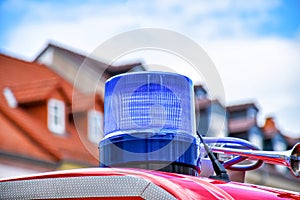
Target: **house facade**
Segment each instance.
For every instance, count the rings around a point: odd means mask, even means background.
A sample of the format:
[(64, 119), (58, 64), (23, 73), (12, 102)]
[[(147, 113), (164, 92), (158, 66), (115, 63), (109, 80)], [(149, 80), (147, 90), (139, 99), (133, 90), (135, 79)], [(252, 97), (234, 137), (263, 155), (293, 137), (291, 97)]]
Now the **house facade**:
[(28, 62), (11, 57), (6, 55), (0, 54), (0, 163), (0, 177), (37, 172), (92, 166), (98, 166), (98, 142), (101, 140), (103, 111), (103, 102), (99, 94), (86, 95), (73, 88), (73, 86), (58, 75), (43, 65), (33, 62)]
[(263, 150), (272, 151), (281, 151), (288, 150), (288, 144), (285, 138), (285, 136), (283, 136), (281, 132), (276, 126), (276, 125), (275, 121), (273, 117), (267, 117), (264, 124), (261, 128), (264, 136)]
[(196, 123), (196, 127), (200, 134), (205, 136), (212, 137), (224, 137), (228, 136), (228, 122), (226, 112), (226, 108), (217, 100), (212, 100), (208, 98), (208, 95), (206, 89), (201, 85), (196, 85), (195, 87), (194, 85), (195, 101), (195, 107)]
[(247, 140), (255, 144), (261, 149), (263, 148), (263, 134), (260, 128), (257, 123), (257, 115), (259, 110), (255, 104), (253, 103), (247, 103), (243, 104), (237, 104), (229, 106), (226, 108), (228, 117), (228, 126), (229, 136), (231, 137), (235, 137)]

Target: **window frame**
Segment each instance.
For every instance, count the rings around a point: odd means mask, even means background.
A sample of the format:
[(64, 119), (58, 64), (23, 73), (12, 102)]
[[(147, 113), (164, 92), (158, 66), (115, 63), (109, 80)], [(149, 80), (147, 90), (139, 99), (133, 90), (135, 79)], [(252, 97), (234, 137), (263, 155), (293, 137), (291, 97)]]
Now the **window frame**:
[(87, 133), (89, 141), (96, 143), (100, 142), (101, 136), (101, 135), (103, 132), (103, 113), (97, 110), (93, 109), (88, 111), (88, 115), (87, 120), (88, 118), (87, 129)]
[(47, 112), (48, 116), (47, 117), (48, 129), (52, 132), (59, 135), (64, 135), (66, 130), (66, 121), (65, 123), (66, 117), (65, 108), (65, 104), (63, 101), (56, 99), (52, 99), (54, 98), (50, 99), (49, 98), (47, 105)]

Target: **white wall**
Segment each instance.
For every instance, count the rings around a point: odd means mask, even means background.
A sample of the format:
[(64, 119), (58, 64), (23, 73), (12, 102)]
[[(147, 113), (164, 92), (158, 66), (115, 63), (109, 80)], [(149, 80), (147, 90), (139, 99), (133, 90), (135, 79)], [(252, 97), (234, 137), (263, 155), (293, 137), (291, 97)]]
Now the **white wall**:
[(0, 162), (0, 178), (15, 176), (17, 176), (31, 174), (37, 173), (42, 171), (40, 171), (32, 169), (28, 169), (20, 167), (7, 165), (5, 164), (1, 164)]

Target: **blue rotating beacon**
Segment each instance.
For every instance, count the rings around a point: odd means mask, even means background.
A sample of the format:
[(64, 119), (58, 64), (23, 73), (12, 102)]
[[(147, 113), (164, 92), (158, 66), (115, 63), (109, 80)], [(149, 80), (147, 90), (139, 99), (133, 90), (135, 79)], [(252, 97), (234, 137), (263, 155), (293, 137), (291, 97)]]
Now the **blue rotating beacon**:
[(157, 72), (140, 72), (123, 74), (110, 78), (105, 85), (104, 114), (104, 137), (100, 142), (99, 146), (100, 156), (100, 167), (115, 167), (138, 168), (180, 173), (184, 174), (197, 175), (200, 171), (200, 144), (199, 140), (196, 136), (193, 84), (189, 78), (175, 73)]

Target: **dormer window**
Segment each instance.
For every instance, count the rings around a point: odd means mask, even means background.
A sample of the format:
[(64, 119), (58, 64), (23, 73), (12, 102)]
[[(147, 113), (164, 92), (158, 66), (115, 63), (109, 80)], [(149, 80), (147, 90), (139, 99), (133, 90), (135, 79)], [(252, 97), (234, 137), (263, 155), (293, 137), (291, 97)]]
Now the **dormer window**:
[(13, 93), (10, 88), (6, 87), (8, 88), (4, 88), (3, 93), (5, 98), (6, 98), (8, 105), (12, 108), (16, 108), (18, 103)]
[(98, 111), (94, 110), (90, 110), (88, 113), (88, 137), (91, 142), (97, 143), (100, 141), (101, 135), (103, 129), (102, 124), (103, 124), (103, 120), (102, 113)]
[(56, 99), (50, 99), (48, 102), (48, 127), (50, 131), (56, 134), (63, 135), (65, 132), (65, 106), (64, 102)]

